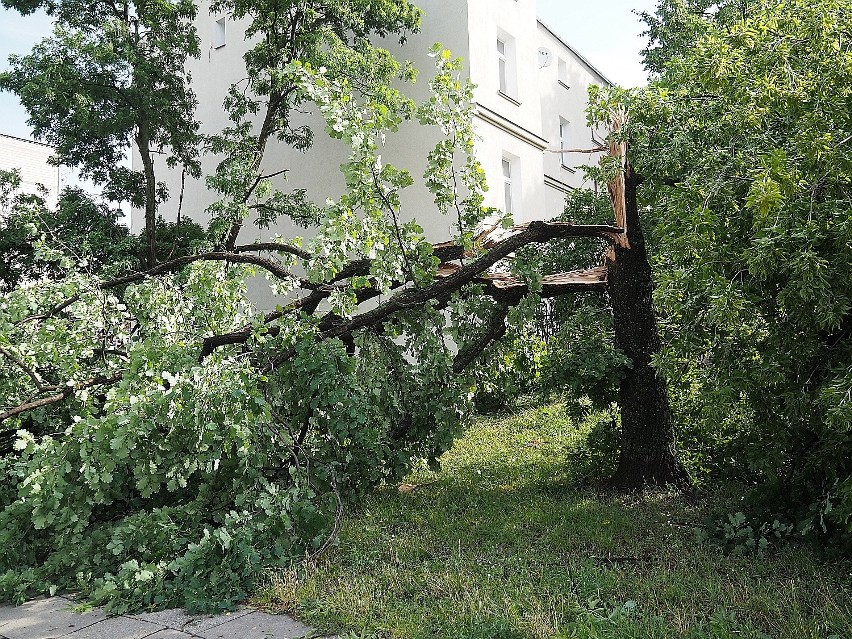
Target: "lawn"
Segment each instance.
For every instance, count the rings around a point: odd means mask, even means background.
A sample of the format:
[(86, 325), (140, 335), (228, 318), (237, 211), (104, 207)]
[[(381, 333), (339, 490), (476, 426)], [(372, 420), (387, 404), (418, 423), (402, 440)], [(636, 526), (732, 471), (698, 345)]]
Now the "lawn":
[(712, 507), (723, 503), (735, 509), (737, 498), (728, 491), (718, 491), (690, 500), (669, 491), (636, 496), (612, 496), (584, 487), (584, 444), (590, 423), (574, 423), (560, 404), (497, 418), (481, 418), (443, 459), (441, 472), (417, 471), (400, 490), (394, 486), (377, 492), (346, 518), (338, 544), (314, 565), (296, 572), (271, 575), (254, 602), (270, 609), (289, 612), (325, 632), (350, 632), (349, 637), (409, 639), (646, 638), (730, 638), (851, 639), (852, 631), (852, 565), (822, 564), (805, 548), (787, 545), (756, 557), (725, 554), (716, 546), (698, 541), (696, 533)]

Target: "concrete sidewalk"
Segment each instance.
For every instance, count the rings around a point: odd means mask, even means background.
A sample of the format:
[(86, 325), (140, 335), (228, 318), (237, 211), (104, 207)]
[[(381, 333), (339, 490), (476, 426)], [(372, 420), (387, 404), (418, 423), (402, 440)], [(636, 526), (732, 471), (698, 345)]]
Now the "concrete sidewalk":
[(228, 614), (213, 616), (190, 616), (179, 610), (172, 610), (134, 615), (108, 616), (98, 609), (80, 614), (73, 611), (74, 602), (63, 597), (54, 597), (33, 600), (18, 607), (0, 605), (0, 639), (57, 639), (64, 636), (72, 639), (299, 639), (319, 636), (310, 628), (285, 615), (272, 615), (246, 608)]

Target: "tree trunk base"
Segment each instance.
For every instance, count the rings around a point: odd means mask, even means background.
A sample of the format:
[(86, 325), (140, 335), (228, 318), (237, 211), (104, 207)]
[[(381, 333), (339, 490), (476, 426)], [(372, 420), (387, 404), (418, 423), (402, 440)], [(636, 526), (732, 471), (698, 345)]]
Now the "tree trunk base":
[(668, 399), (665, 380), (658, 375), (653, 365), (653, 356), (662, 349), (653, 304), (653, 286), (652, 275), (638, 209), (637, 190), (641, 180), (627, 164), (625, 180), (626, 223), (629, 247), (615, 245), (607, 260), (609, 289), (613, 312), (616, 345), (631, 361), (622, 378), (619, 391), (619, 403), (621, 411), (621, 449), (617, 471), (607, 483), (609, 488), (627, 491), (641, 490), (646, 487), (672, 485), (687, 487), (691, 484), (688, 474), (675, 455), (673, 418)]
[(607, 489), (622, 492), (634, 492), (643, 490), (647, 488), (671, 486), (683, 490), (690, 490), (692, 486), (692, 481), (684, 467), (673, 455), (666, 455), (662, 458), (656, 455), (652, 456), (635, 456), (628, 460), (622, 460), (615, 474), (603, 483), (603, 487)]

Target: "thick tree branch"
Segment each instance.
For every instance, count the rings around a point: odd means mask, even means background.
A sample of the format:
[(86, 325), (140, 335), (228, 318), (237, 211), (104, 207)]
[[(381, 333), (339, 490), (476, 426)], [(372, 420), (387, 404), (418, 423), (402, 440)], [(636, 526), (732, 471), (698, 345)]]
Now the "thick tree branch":
[(80, 391), (101, 386), (108, 386), (123, 380), (123, 372), (118, 372), (111, 376), (107, 377), (95, 377), (73, 385), (65, 387), (61, 392), (53, 395), (19, 405), (0, 414), (0, 423), (18, 415), (43, 407), (58, 403), (72, 396)]
[[(453, 362), (453, 372), (457, 374), (462, 372), (471, 364), (492, 344), (502, 339), (507, 329), (506, 318), (511, 307), (516, 305), (531, 292), (526, 282), (506, 274), (491, 274), (483, 279), (486, 286), (483, 292), (498, 301), (498, 305), (490, 319), (482, 336), (475, 342), (460, 351)], [(607, 270), (605, 265), (594, 269), (557, 274), (543, 277), (540, 297), (554, 297), (580, 291), (605, 291), (607, 284)]]
[[(379, 324), (400, 311), (420, 306), (432, 300), (448, 297), (468, 284), (496, 263), (529, 244), (570, 237), (609, 237), (620, 234), (622, 230), (615, 227), (593, 226), (582, 226), (559, 222), (543, 222), (535, 221), (521, 227), (515, 234), (497, 242), (483, 255), (444, 278), (438, 279), (429, 286), (421, 289), (408, 289), (398, 294), (382, 305), (353, 317), (349, 320), (327, 330), (320, 332), (317, 336), (318, 341), (335, 338), (362, 328)], [(294, 356), (294, 351), (281, 352), (264, 367), (263, 371), (267, 372)]]
[[(335, 289), (334, 285), (352, 277), (369, 275), (372, 264), (370, 259), (359, 259), (351, 262), (324, 286), (314, 289), (311, 293), (288, 304), (282, 310), (267, 314), (263, 323), (269, 325), (292, 312), (300, 311), (309, 315), (314, 313), (323, 300), (327, 299)], [(251, 324), (231, 333), (206, 337), (203, 343), (200, 359), (203, 360), (219, 348), (230, 345), (244, 344), (250, 339), (254, 328)], [(464, 252), (463, 248), (451, 242), (434, 245), (434, 253), (442, 262), (461, 258)], [(381, 294), (376, 288), (365, 288), (358, 292), (360, 304)], [(278, 335), (279, 328), (270, 325), (266, 334), (273, 337)]]
[[(454, 359), (452, 368), (454, 375), (462, 372), (479, 357), (486, 348), (503, 337), (507, 331), (506, 320), (512, 304), (507, 300), (503, 300), (498, 305), (487, 322), (486, 329), (479, 339), (460, 350)], [(517, 296), (516, 304), (522, 296)]]
[[(617, 227), (598, 225), (575, 225), (564, 222), (535, 222), (512, 228), (510, 235), (499, 240), (479, 242), (487, 251), (465, 265), (444, 269), (432, 284), (420, 289), (407, 288), (379, 306), (346, 320), (328, 316), (320, 322), (318, 341), (335, 338), (344, 338), (360, 328), (378, 325), (396, 313), (434, 301), (444, 305), (457, 291), (472, 283), (482, 284), (486, 293), (495, 298), (501, 305), (514, 304), (530, 292), (528, 284), (507, 274), (486, 274), (490, 267), (527, 245), (558, 239), (586, 237), (614, 240), (624, 231)], [(291, 272), (273, 260), (234, 252), (210, 252), (176, 259), (149, 270), (100, 283), (99, 289), (105, 290), (137, 282), (148, 277), (176, 271), (191, 263), (204, 260), (255, 264), (282, 278), (293, 278)], [(329, 296), (342, 281), (358, 276), (369, 275), (372, 264), (371, 259), (354, 260), (328, 282), (316, 285), (301, 278), (300, 287), (311, 291), (309, 295), (293, 302), (285, 309), (267, 315), (263, 322), (270, 324), (290, 312), (298, 310), (313, 313), (321, 302)], [(541, 295), (547, 297), (578, 290), (598, 290), (606, 287), (606, 271), (601, 268), (546, 276), (542, 280)], [(23, 404), (0, 414), (0, 422), (30, 410), (62, 401), (79, 390), (118, 382), (124, 377), (120, 372), (110, 378), (98, 377), (65, 389), (55, 395)], [(208, 337), (203, 342), (201, 360), (221, 346), (247, 343), (255, 327), (248, 326), (232, 333)], [(434, 255), (444, 261), (462, 259), (465, 249), (452, 243), (434, 245)], [(262, 370), (267, 372), (292, 357), (293, 352), (279, 352)], [(370, 286), (358, 291), (359, 304), (382, 294), (376, 286)], [(27, 320), (45, 318), (71, 305), (81, 297), (75, 296), (55, 307), (45, 315), (32, 317)], [(281, 329), (269, 325), (268, 334), (275, 335)], [(397, 288), (405, 286), (410, 282), (399, 282)]]
[(258, 252), (276, 252), (290, 254), (308, 260), (312, 258), (311, 253), (299, 247), (293, 245), (273, 242), (268, 242), (264, 243), (256, 243), (234, 247), (233, 253)]
[[(513, 235), (498, 242), (482, 241), (481, 245), (491, 249), (478, 261), (462, 267), (447, 265), (451, 269), (438, 274), (443, 280), (463, 269), (469, 269), (456, 281), (456, 285), (434, 297), (447, 299), (456, 290), (471, 282), (477, 281), (477, 276), (499, 260), (529, 243), (574, 237), (592, 237), (603, 238), (613, 241), (622, 231), (617, 227), (598, 225), (575, 225), (565, 222), (534, 222), (512, 228)], [(263, 323), (270, 324), (290, 312), (301, 311), (311, 314), (335, 290), (332, 285), (352, 277), (369, 275), (372, 262), (367, 259), (352, 261), (323, 287), (318, 287), (305, 297), (291, 303), (281, 311), (268, 314)], [(543, 279), (543, 297), (555, 296), (566, 292), (593, 287), (606, 287), (606, 273), (598, 270), (593, 275), (590, 270), (585, 277), (569, 282)], [(204, 340), (200, 357), (204, 359), (220, 347), (247, 343), (253, 333), (254, 326), (248, 326), (228, 334), (210, 336)], [(434, 254), (444, 263), (464, 257), (464, 249), (455, 243), (445, 242), (433, 246)], [(512, 280), (505, 278), (502, 286), (482, 277), (478, 282), (485, 284), (489, 293), (496, 298), (506, 295), (509, 287), (527, 287), (519, 280)], [(381, 293), (372, 287), (359, 290), (359, 304), (374, 298)], [(271, 325), (267, 330), (267, 334), (274, 337), (278, 334), (278, 329)], [(494, 259), (480, 261), (491, 255), (491, 251), (496, 251)], [(478, 269), (475, 264), (488, 263), (484, 268)], [(423, 290), (431, 291), (435, 284)]]

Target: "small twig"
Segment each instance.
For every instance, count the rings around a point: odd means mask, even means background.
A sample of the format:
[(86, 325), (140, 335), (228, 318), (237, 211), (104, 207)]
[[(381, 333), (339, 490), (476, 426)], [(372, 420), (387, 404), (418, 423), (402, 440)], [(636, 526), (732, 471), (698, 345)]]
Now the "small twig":
[(0, 353), (16, 365), (27, 374), (28, 377), (32, 380), (39, 392), (44, 392), (50, 390), (56, 390), (56, 387), (46, 387), (40, 377), (35, 370), (26, 365), (26, 363), (21, 358), (11, 351), (0, 345)]
[(11, 418), (23, 413), (60, 402), (82, 390), (86, 390), (90, 388), (116, 383), (123, 378), (123, 372), (119, 372), (110, 377), (99, 377), (90, 379), (72, 386), (67, 386), (61, 393), (19, 405), (0, 414), (0, 423)]
[(609, 147), (603, 145), (590, 149), (545, 149), (544, 152), (546, 153), (561, 154), (566, 153), (589, 154), (604, 152), (609, 150)]
[(307, 561), (313, 562), (327, 551), (337, 537), (342, 526), (344, 507), (342, 499), (338, 487), (335, 469), (331, 468), (332, 489), (336, 499), (335, 520), (332, 529), (323, 545), (314, 553), (310, 554), (306, 557)]
[(260, 181), (273, 178), (285, 173), (289, 172), (289, 169), (283, 169), (270, 174), (269, 174), (259, 177), (258, 180)]
[(378, 180), (374, 167), (370, 168), (376, 190), (391, 214), (397, 242), (411, 282), (416, 288), (418, 286), (414, 276), (414, 271), (404, 246), (399, 225), (398, 213), (389, 200)]

